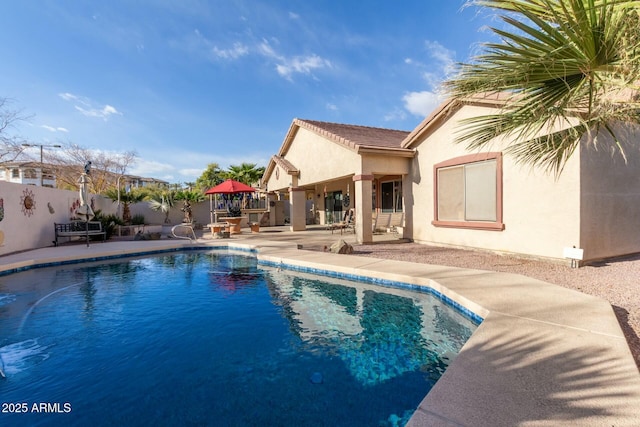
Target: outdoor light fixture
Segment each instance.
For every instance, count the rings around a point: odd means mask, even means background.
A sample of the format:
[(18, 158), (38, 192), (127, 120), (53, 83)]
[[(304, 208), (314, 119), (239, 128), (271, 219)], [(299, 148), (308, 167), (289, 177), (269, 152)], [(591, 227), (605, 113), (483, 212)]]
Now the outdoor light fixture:
[(43, 174), (44, 170), (43, 161), (43, 148), (61, 148), (62, 146), (58, 144), (51, 145), (41, 144), (35, 144), (23, 143), (22, 146), (27, 147), (39, 147), (40, 149), (40, 184), (41, 188), (43, 185)]

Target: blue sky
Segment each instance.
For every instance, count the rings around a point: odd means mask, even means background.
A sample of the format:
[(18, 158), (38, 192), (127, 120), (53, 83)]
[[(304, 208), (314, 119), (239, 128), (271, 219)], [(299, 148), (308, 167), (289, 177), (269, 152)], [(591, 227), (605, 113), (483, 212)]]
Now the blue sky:
[(4, 1), (0, 18), (0, 59), (0, 97), (13, 99), (12, 106), (33, 117), (15, 132), (35, 144), (74, 143), (86, 148), (116, 152), (135, 150), (139, 158), (129, 173), (180, 183), (194, 180), (214, 161), (224, 168), (247, 161), (263, 167), (279, 148), (293, 118), (299, 118), (407, 130), (411, 130), (438, 104), (437, 87), (456, 61), (465, 61), (489, 35), (483, 29), (488, 17), (474, 8), (463, 8), (464, 0), (375, 1), (339, 0), (298, 1), (112, 0), (105, 2), (72, 0)]

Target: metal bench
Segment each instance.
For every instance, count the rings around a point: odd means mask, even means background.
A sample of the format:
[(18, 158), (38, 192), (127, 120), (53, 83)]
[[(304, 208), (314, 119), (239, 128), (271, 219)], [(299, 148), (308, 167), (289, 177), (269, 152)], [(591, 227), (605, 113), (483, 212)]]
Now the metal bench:
[(59, 246), (59, 237), (68, 237), (70, 241), (72, 237), (76, 237), (88, 239), (91, 236), (102, 236), (102, 240), (106, 241), (106, 233), (102, 228), (102, 223), (98, 221), (73, 221), (69, 223), (54, 223), (55, 231), (55, 237), (54, 246)]

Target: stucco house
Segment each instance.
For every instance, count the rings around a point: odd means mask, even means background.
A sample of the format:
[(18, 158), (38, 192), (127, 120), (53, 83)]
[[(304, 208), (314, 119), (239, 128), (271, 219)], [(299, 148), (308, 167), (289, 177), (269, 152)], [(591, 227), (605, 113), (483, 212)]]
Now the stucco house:
[(355, 226), (358, 242), (372, 242), (373, 215), (378, 211), (387, 214), (404, 215), (402, 189), (403, 181), (408, 178), (415, 149), (400, 147), (410, 132), (396, 130), (294, 119), (277, 155), (273, 156), (266, 168), (263, 177), (263, 185), (270, 194), (276, 193), (288, 200), (291, 231), (304, 230), (309, 223), (327, 224), (340, 221), (349, 209), (354, 209)]
[[(499, 112), (502, 102), (499, 97), (479, 97), (463, 101), (445, 101), (411, 132), (294, 119), (277, 156), (273, 156), (265, 172), (264, 180), (269, 192), (279, 192), (289, 199), (292, 230), (303, 230), (307, 223), (325, 223), (335, 220), (334, 209), (341, 214), (345, 206), (338, 211), (334, 205), (349, 195), (349, 207), (355, 208), (357, 240), (362, 243), (371, 242), (376, 220), (385, 215), (400, 215), (402, 236), (419, 243), (489, 250), (494, 252), (560, 260), (564, 259), (566, 247), (582, 249), (584, 262), (640, 252), (640, 155), (639, 148), (640, 132), (636, 127), (620, 129), (618, 135), (623, 137), (626, 159), (611, 148), (616, 145), (599, 134), (597, 147), (589, 142), (586, 136), (558, 176), (541, 168), (518, 163), (514, 157), (504, 153), (507, 142), (495, 141), (486, 151), (469, 151), (464, 145), (452, 142), (460, 119)], [(311, 222), (307, 211), (316, 213)]]
[(14, 183), (23, 184), (34, 185), (52, 188), (56, 188), (56, 174), (52, 169), (41, 163), (33, 162), (7, 162), (0, 165), (0, 180)]

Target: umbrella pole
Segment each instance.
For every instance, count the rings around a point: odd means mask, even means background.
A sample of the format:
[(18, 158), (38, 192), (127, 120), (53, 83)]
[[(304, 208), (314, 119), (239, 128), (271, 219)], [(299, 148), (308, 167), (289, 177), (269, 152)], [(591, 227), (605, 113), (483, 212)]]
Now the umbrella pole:
[(212, 220), (214, 219), (213, 212), (213, 207), (212, 196), (210, 193), (209, 197), (210, 203), (210, 222), (211, 224), (215, 221)]

